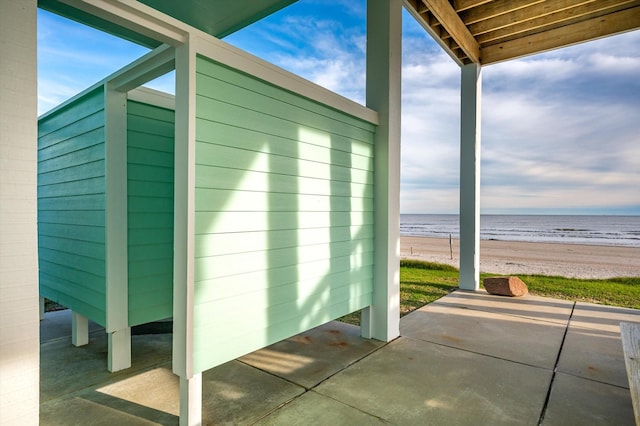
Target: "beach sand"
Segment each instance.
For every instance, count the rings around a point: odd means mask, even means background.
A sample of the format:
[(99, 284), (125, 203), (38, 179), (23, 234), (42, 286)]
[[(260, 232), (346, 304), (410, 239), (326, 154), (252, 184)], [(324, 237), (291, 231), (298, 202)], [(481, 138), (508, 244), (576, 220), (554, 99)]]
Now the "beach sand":
[[(628, 276), (640, 277), (640, 248), (607, 246), (518, 242), (490, 240), (482, 240), (480, 246), (480, 270), (484, 272), (508, 275), (531, 274), (555, 275), (578, 278), (604, 278)], [(459, 240), (452, 240), (453, 260), (450, 254), (449, 239), (402, 236), (401, 241), (401, 257), (448, 264), (459, 267)]]

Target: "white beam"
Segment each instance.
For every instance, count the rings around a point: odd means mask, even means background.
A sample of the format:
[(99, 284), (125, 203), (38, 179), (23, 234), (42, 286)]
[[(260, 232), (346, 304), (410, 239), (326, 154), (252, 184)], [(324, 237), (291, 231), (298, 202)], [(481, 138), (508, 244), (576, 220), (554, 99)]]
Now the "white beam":
[(400, 242), (399, 230), (400, 222), (399, 202), (400, 184), (401, 56), (402, 0), (383, 1), (369, 0), (367, 4), (367, 79), (366, 102), (368, 107), (378, 112), (379, 124), (376, 131), (375, 144), (374, 184), (375, 232), (374, 293), (373, 305), (362, 311), (361, 332), (364, 337), (387, 341), (394, 339), (399, 335), (399, 264)]
[(138, 1), (132, 0), (58, 0), (68, 5), (90, 14), (104, 19), (148, 37), (173, 46), (181, 45), (187, 38), (187, 25)]
[(39, 324), (37, 236), (37, 107), (36, 30), (37, 0), (1, 0), (0, 6), (0, 142), (0, 276), (0, 425), (38, 425), (39, 415)]
[(162, 45), (117, 72), (108, 78), (111, 89), (123, 92), (127, 92), (140, 86), (173, 70), (175, 66), (175, 56), (174, 47), (167, 45)]
[(479, 64), (472, 63), (461, 67), (461, 130), (460, 189), (460, 289), (475, 291), (479, 289), (480, 233), (480, 186), (481, 134), (480, 130), (481, 120), (481, 68)]
[(418, 24), (422, 26), (423, 28), (432, 38), (449, 56), (452, 60), (460, 66), (463, 66), (463, 61), (451, 50), (450, 46), (441, 39), (439, 33), (432, 28), (421, 13), (416, 9), (421, 6), (426, 7), (421, 0), (403, 0), (406, 10), (411, 14)]
[(175, 111), (175, 96), (171, 94), (144, 87), (139, 87), (131, 91), (127, 92), (127, 96), (128, 100), (144, 103)]
[(216, 39), (205, 33), (197, 32), (193, 39), (197, 44), (196, 50), (209, 58), (290, 91), (306, 97), (374, 124), (378, 124), (378, 116), (376, 112), (364, 107), (356, 102), (335, 93), (323, 87), (250, 54), (221, 40)]
[(447, 31), (473, 63), (480, 63), (480, 48), (478, 43), (473, 36), (452, 6), (448, 0), (420, 0), (425, 4), (440, 23)]

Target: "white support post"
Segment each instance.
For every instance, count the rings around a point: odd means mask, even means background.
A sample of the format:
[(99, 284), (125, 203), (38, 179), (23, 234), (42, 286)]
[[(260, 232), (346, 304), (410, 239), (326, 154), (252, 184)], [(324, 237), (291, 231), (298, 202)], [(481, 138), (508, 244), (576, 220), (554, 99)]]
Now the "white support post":
[(106, 331), (109, 335), (108, 369), (113, 372), (131, 367), (131, 353), (130, 330), (128, 322), (128, 273), (127, 172), (127, 93), (114, 90), (114, 87), (108, 81), (105, 85), (106, 190), (106, 327)]
[(182, 46), (176, 47), (176, 80), (175, 149), (174, 189), (174, 242), (173, 353), (173, 372), (180, 377), (180, 425), (201, 425), (202, 405), (201, 372), (194, 373), (193, 361), (194, 343), (193, 339), (194, 323), (194, 256), (195, 173), (196, 53), (193, 40), (189, 40)]
[(119, 371), (131, 367), (131, 328), (128, 327), (123, 329), (112, 332), (108, 332), (108, 371), (113, 372)]
[(180, 377), (179, 381), (180, 395), (180, 415), (179, 424), (182, 426), (198, 426), (202, 424), (202, 373), (199, 373), (188, 379)]
[(460, 204), (460, 281), (459, 285), (461, 289), (475, 291), (479, 290), (480, 258), (480, 182), (481, 144), (481, 66), (475, 63), (461, 66), (461, 109)]
[(375, 0), (367, 0), (367, 78), (366, 103), (368, 107), (378, 112), (380, 125), (376, 129), (375, 146), (374, 185), (375, 189), (374, 214), (375, 225), (374, 288), (373, 304), (362, 311), (361, 324), (361, 333), (363, 337), (389, 341), (399, 336), (399, 269), (400, 237), (399, 233), (400, 219), (399, 205), (400, 179), (401, 58), (402, 0), (383, 1)]
[(88, 318), (76, 312), (72, 311), (72, 344), (77, 347), (87, 345), (89, 340)]
[(37, 62), (36, 56), (37, 34), (37, 0), (0, 0), (0, 7), (0, 114), (0, 370), (0, 425), (38, 425), (39, 413), (39, 346), (37, 208)]

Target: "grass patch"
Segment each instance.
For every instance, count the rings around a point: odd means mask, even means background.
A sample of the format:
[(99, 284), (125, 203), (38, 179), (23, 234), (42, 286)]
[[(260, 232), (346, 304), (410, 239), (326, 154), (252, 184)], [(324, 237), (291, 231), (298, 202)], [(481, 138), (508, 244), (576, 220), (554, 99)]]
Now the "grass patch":
[(530, 293), (534, 295), (563, 299), (630, 308), (640, 309), (640, 277), (633, 277), (602, 279), (578, 279), (555, 276), (533, 275), (518, 275), (526, 283)]
[(458, 287), (459, 279), (459, 273), (457, 269), (448, 265), (425, 262), (403, 260), (401, 263), (400, 274), (400, 315), (403, 316), (410, 312), (436, 300), (446, 295)]
[[(623, 307), (640, 309), (640, 277), (601, 279), (578, 279), (555, 276), (533, 275), (518, 275), (528, 286), (529, 292), (533, 295)], [(400, 315), (402, 316), (449, 293), (458, 287), (459, 279), (459, 270), (449, 265), (413, 260), (402, 260), (400, 266)], [(351, 324), (359, 325), (360, 313), (356, 312), (338, 319)], [(497, 274), (482, 274), (481, 279), (492, 276)]]

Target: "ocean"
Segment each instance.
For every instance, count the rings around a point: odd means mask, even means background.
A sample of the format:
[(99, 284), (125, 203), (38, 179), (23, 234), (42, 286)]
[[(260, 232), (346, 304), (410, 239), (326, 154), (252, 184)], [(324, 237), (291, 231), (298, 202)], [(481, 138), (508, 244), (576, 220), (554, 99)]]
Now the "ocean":
[[(629, 216), (553, 215), (481, 215), (480, 224), (481, 239), (488, 239), (511, 241), (562, 243), (617, 246), (640, 247), (640, 216)], [(459, 215), (415, 214), (401, 214), (400, 234), (404, 236), (415, 236), (448, 238), (450, 234), (454, 238), (459, 238)]]

